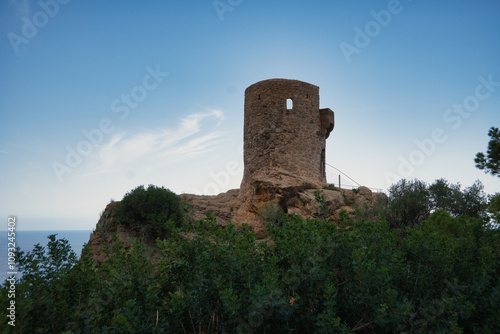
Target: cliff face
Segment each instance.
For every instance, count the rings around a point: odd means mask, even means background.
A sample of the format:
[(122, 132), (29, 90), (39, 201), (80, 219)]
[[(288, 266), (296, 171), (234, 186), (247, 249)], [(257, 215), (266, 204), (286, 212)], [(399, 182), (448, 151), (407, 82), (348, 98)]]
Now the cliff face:
[(104, 262), (108, 257), (105, 252), (106, 247), (112, 244), (113, 240), (113, 234), (116, 234), (119, 241), (123, 242), (125, 247), (130, 247), (129, 239), (137, 236), (133, 231), (122, 225), (115, 224), (113, 214), (113, 210), (118, 202), (111, 202), (106, 207), (102, 213), (94, 231), (90, 237), (86, 247), (93, 253), (93, 259), (97, 261), (100, 264)]

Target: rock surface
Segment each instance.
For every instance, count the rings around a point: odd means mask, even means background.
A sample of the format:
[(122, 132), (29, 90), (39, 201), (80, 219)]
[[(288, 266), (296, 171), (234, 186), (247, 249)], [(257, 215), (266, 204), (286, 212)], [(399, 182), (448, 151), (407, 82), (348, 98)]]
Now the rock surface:
[(113, 219), (112, 212), (117, 203), (118, 202), (112, 202), (107, 205), (100, 218), (95, 230), (91, 235), (87, 244), (87, 248), (89, 248), (93, 254), (93, 259), (97, 261), (100, 264), (106, 261), (108, 257), (105, 251), (105, 247), (112, 244), (113, 240), (113, 233), (116, 233), (117, 239), (123, 243), (126, 248), (130, 247), (129, 239), (133, 239), (139, 236), (137, 233), (128, 228), (123, 225), (115, 224)]
[[(224, 226), (231, 222), (238, 226), (246, 222), (258, 237), (265, 237), (265, 230), (262, 218), (264, 211), (268, 210), (270, 206), (289, 214), (295, 214), (305, 217), (327, 217), (337, 221), (340, 210), (346, 210), (348, 214), (354, 214), (355, 207), (373, 206), (377, 196), (386, 196), (382, 194), (374, 193), (367, 187), (360, 187), (356, 190), (340, 189), (332, 189), (325, 184), (312, 184), (307, 182), (283, 171), (275, 174), (267, 172), (254, 176), (251, 186), (233, 190), (213, 196), (206, 196), (186, 194), (181, 195), (181, 199), (191, 206), (194, 219), (201, 219), (205, 217), (205, 213), (209, 211), (215, 215), (219, 224)], [(324, 199), (323, 203), (318, 202), (316, 196), (317, 192)]]
[(192, 210), (194, 220), (199, 220), (204, 218), (209, 211), (216, 215), (218, 222), (221, 226), (225, 226), (231, 221), (235, 208), (237, 207), (239, 190), (237, 188), (215, 196), (184, 194), (180, 195), (182, 201), (188, 203)]

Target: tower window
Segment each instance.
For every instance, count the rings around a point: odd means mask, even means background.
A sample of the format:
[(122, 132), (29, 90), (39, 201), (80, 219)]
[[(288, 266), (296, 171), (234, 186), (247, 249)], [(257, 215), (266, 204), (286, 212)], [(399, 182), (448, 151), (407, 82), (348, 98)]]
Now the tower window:
[(293, 100), (290, 98), (288, 98), (287, 101), (287, 109), (293, 109)]

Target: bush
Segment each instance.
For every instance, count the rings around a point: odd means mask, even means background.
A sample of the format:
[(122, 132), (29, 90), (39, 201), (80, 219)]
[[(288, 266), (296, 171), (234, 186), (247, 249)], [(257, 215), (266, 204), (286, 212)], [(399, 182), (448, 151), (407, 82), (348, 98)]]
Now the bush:
[(113, 213), (117, 223), (126, 225), (138, 230), (146, 239), (154, 239), (157, 237), (165, 237), (167, 234), (166, 224), (170, 221), (177, 227), (181, 226), (185, 219), (185, 213), (179, 196), (164, 187), (157, 187), (150, 184), (146, 190), (142, 184), (125, 195), (122, 201), (118, 203)]
[[(170, 233), (170, 238), (156, 241), (156, 248), (136, 238), (127, 249), (115, 234), (105, 249), (109, 259), (98, 267), (86, 248), (78, 262), (67, 243), (50, 236), (47, 251), (39, 245), (30, 253), (18, 255), (20, 269), (25, 274), (16, 284), (16, 328), (7, 325), (6, 308), (0, 311), (0, 332), (53, 333), (248, 333), (496, 333), (500, 316), (500, 230), (488, 225), (486, 220), (432, 209), (432, 202), (447, 207), (447, 184), (442, 182), (434, 190), (441, 198), (435, 202), (423, 182), (405, 181), (393, 187), (392, 208), (404, 222), (421, 216), (421, 210), (431, 208), (426, 219), (413, 224), (401, 224), (397, 231), (383, 218), (392, 211), (373, 210), (352, 218), (341, 210), (338, 222), (322, 218), (309, 219), (282, 213), (277, 206), (266, 206), (261, 214), (267, 222), (269, 241), (258, 241), (247, 225), (219, 227), (213, 214), (190, 225), (161, 224), (162, 231)], [(154, 202), (170, 191), (150, 186), (147, 190), (140, 187), (128, 194), (124, 203), (137, 212), (121, 212), (122, 223), (143, 225), (158, 216), (165, 222), (167, 210), (155, 211), (166, 199)], [(498, 218), (500, 204), (498, 193), (490, 198), (489, 216)], [(8, 289), (7, 285), (0, 287), (0, 306), (9, 304)], [(476, 186), (455, 194), (469, 193), (480, 199), (481, 187)], [(315, 195), (320, 205), (325, 201), (319, 192)]]
[[(267, 224), (271, 242), (258, 242), (245, 224), (239, 229), (230, 224), (223, 228), (217, 224), (213, 215), (194, 223), (193, 229), (171, 227), (171, 237), (166, 240), (157, 240), (157, 248), (154, 252), (137, 238), (128, 249), (116, 239), (109, 246), (110, 259), (98, 268), (86, 252), (76, 264), (74, 257), (64, 241), (50, 240), (47, 255), (40, 246), (27, 255), (19, 256), (20, 267), (25, 275), (16, 285), (16, 328), (7, 325), (6, 308), (0, 311), (0, 331), (6, 333), (24, 332), (125, 333), (353, 333), (494, 333), (498, 326), (500, 298), (500, 230), (485, 227), (481, 218), (455, 217), (439, 209), (421, 224), (407, 228), (403, 237), (383, 219), (375, 221), (350, 218), (343, 212), (338, 223), (321, 219), (305, 219), (295, 215), (284, 215), (278, 222)], [(8, 305), (8, 287), (0, 287), (0, 305)]]

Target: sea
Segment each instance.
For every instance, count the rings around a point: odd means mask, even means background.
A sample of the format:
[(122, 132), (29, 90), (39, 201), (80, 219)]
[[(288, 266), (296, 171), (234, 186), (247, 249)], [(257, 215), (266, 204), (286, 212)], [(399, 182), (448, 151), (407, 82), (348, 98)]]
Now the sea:
[[(26, 253), (32, 250), (37, 243), (46, 248), (49, 239), (48, 238), (49, 235), (56, 234), (56, 239), (66, 239), (77, 256), (79, 258), (84, 245), (88, 242), (92, 231), (88, 230), (81, 230), (39, 231), (23, 231), (15, 230), (15, 245)], [(0, 231), (0, 283), (2, 286), (10, 275), (8, 273), (13, 271), (9, 267), (8, 249), (10, 241), (8, 238), (8, 231)], [(19, 279), (22, 275), (21, 271), (13, 270), (18, 272), (15, 278)]]

